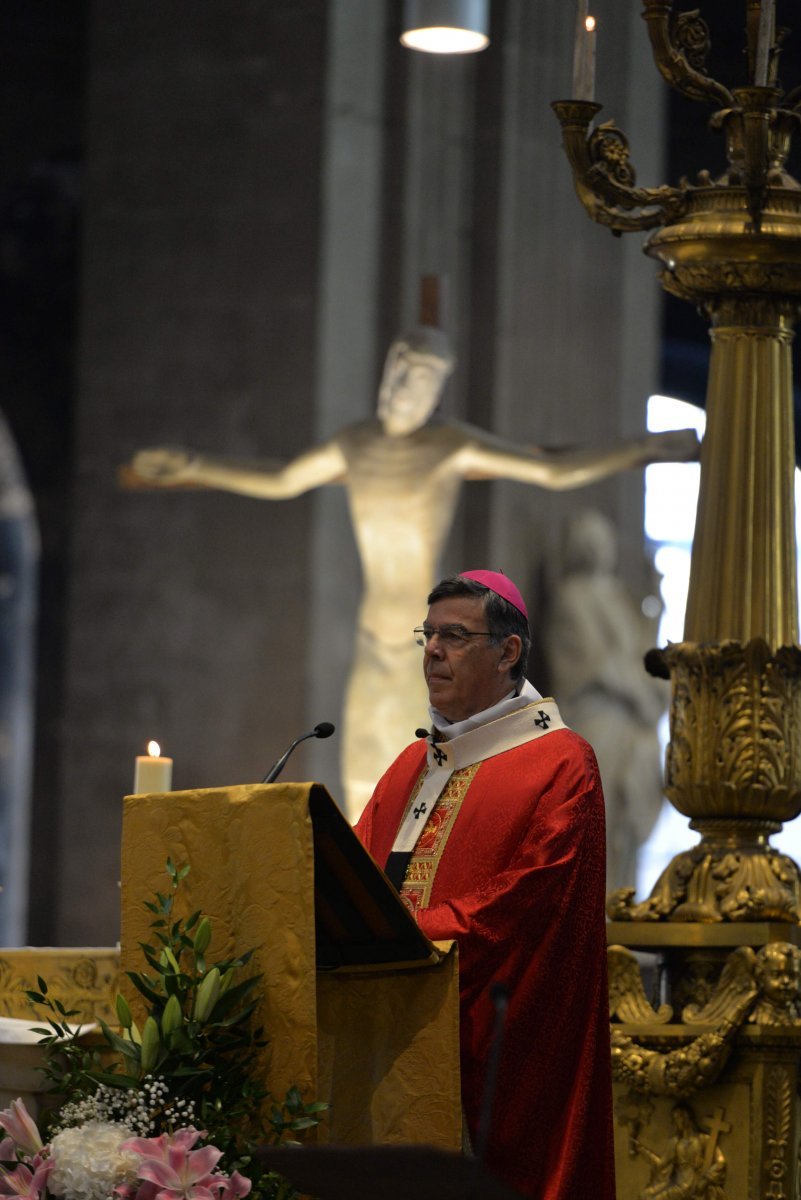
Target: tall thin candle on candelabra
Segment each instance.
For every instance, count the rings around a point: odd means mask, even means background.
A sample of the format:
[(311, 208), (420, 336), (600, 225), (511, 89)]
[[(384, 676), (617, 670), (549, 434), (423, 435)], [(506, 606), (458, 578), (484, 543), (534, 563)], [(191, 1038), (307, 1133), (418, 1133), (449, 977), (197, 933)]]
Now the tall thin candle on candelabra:
[(596, 44), (596, 22), (594, 17), (588, 16), (585, 22), (585, 61), (586, 65), (585, 72), (585, 90), (582, 98), (590, 102), (595, 100), (595, 66)]
[(579, 89), (581, 85), (584, 53), (585, 25), (588, 14), (588, 0), (578, 0), (574, 40), (573, 63), (572, 90), (572, 98), (579, 98)]
[(755, 67), (755, 74), (754, 81), (757, 86), (767, 86), (771, 52), (773, 45), (775, 33), (775, 0), (761, 0)]
[(579, 0), (573, 66), (573, 99), (594, 102), (595, 82), (595, 48), (596, 26), (595, 18), (587, 14), (587, 0)]

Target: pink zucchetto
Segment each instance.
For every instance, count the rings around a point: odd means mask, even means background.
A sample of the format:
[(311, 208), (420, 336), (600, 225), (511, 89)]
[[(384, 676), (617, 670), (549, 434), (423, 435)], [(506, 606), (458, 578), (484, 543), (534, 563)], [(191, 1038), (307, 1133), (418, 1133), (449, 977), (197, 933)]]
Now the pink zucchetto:
[(460, 577), (473, 580), (486, 587), (500, 596), (516, 608), (528, 622), (528, 615), (526, 606), (522, 596), (516, 585), (503, 573), (485, 570), (460, 571)]

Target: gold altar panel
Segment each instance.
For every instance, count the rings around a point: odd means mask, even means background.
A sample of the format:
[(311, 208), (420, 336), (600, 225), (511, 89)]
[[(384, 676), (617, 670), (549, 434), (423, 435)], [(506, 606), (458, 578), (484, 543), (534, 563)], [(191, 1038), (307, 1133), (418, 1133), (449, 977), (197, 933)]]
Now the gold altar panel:
[[(786, 1200), (797, 1195), (797, 1152), (801, 1114), (798, 1092), (798, 1031), (747, 1029), (718, 1083), (674, 1097), (637, 1092), (619, 1081), (614, 1084), (617, 1196), (640, 1200), (652, 1196), (684, 1195), (698, 1198), (719, 1193), (705, 1191), (704, 1172), (728, 1200), (754, 1200), (757, 1196)], [(669, 1191), (671, 1184), (686, 1190)]]
[(347, 1144), (424, 1142), (443, 1148), (461, 1148), (461, 1100), (460, 1096), (457, 956), (455, 948), (437, 967), (399, 971), (344, 972), (318, 975), (318, 1043), (320, 1092), (331, 1104), (328, 1136), (332, 1142)]
[(37, 1025), (47, 1024), (42, 1010), (36, 1010), (26, 996), (26, 990), (38, 990), (37, 978), (41, 976), (47, 983), (51, 998), (61, 1001), (69, 1011), (75, 1008), (84, 1022), (101, 1019), (116, 1023), (115, 1004), (120, 972), (119, 951), (111, 948), (21, 948), (0, 950), (0, 1015), (22, 1019), (33, 1016)]
[[(49, 996), (80, 1015), (75, 1020), (116, 1022), (115, 997), (119, 988), (119, 951), (112, 948), (4, 948), (0, 954), (0, 1016), (29, 1021), (31, 1027), (44, 1027), (48, 1023), (44, 1011), (36, 1009), (26, 996), (27, 990), (38, 990), (38, 976), (47, 982)], [(0, 1108), (8, 1107), (16, 1098), (22, 1098), (32, 1115), (37, 1115), (44, 1084), (45, 1051), (39, 1045), (7, 1042), (0, 1047)]]
[[(156, 890), (169, 891), (165, 865), (168, 854), (176, 865), (191, 863), (191, 869), (179, 891), (177, 912), (187, 915), (199, 908), (212, 920), (213, 936), (208, 955), (210, 961), (255, 950), (248, 969), (261, 976), (259, 1021), (263, 1023), (270, 1045), (259, 1054), (260, 1065), (275, 1096), (281, 1098), (293, 1083), (307, 1096), (316, 1094), (316, 1013), (313, 850), (308, 783), (277, 786), (250, 785), (126, 797), (124, 801), (121, 896), (121, 971), (142, 969), (140, 941), (151, 941), (150, 914), (143, 904)], [(144, 1010), (123, 974), (123, 990), (138, 1020)]]
[(726, 1200), (749, 1200), (762, 1195), (751, 1178), (754, 1156), (749, 1140), (749, 1118), (753, 1104), (753, 1092), (748, 1079), (742, 1076), (730, 1079), (727, 1086), (713, 1087), (687, 1098), (638, 1096), (615, 1085), (615, 1168), (618, 1197), (680, 1196), (697, 1197), (720, 1194), (705, 1189), (705, 1173), (721, 1190)]

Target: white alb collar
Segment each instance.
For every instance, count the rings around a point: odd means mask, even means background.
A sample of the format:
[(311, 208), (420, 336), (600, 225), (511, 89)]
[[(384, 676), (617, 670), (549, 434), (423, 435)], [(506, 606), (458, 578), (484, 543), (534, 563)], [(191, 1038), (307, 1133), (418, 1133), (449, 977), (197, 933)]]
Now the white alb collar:
[(518, 692), (514, 691), (492, 706), (458, 722), (451, 722), (433, 706), (428, 709), (434, 726), (448, 741), (467, 732), (525, 707), (535, 701), (543, 699), (541, 695), (527, 679)]

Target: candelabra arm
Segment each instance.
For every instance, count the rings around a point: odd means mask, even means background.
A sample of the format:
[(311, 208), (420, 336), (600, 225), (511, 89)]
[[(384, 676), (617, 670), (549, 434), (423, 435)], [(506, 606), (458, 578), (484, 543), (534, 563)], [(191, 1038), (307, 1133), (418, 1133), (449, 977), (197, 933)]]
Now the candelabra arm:
[(721, 106), (733, 104), (732, 94), (726, 87), (709, 76), (703, 69), (709, 49), (709, 36), (708, 27), (697, 11), (680, 14), (672, 25), (673, 0), (644, 0), (643, 17), (647, 25), (655, 63), (662, 77), (678, 91), (694, 100), (706, 101)]
[(664, 186), (656, 188), (635, 188), (635, 171), (630, 161), (628, 139), (612, 122), (602, 123), (589, 134), (589, 127), (593, 118), (601, 109), (600, 104), (584, 101), (555, 101), (552, 106), (562, 127), (564, 147), (573, 172), (575, 187), (582, 204), (593, 220), (618, 232), (639, 231), (654, 228), (682, 216), (687, 200), (681, 190)]

